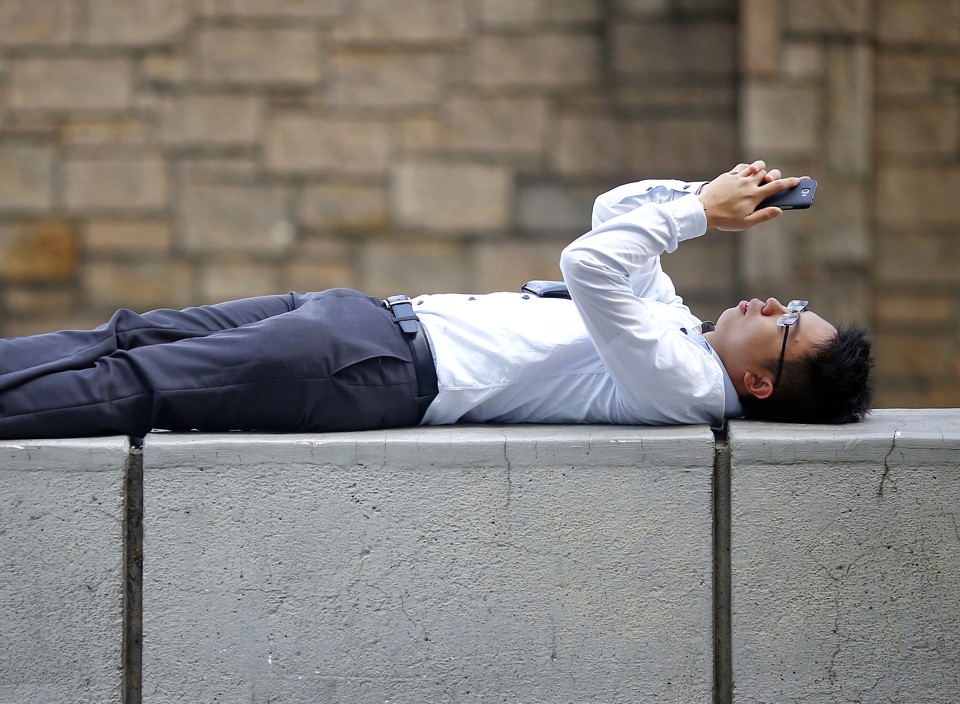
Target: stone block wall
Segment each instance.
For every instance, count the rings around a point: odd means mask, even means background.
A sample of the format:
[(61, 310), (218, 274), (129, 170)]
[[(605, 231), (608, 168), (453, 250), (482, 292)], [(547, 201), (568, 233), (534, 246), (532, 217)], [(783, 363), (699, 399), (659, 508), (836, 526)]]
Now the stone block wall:
[[(3, 334), (16, 334), (97, 322), (116, 307), (179, 306), (261, 293), (353, 286), (375, 293), (513, 289), (529, 278), (558, 277), (558, 250), (589, 227), (590, 205), (597, 194), (622, 181), (655, 174), (699, 177), (716, 171), (735, 158), (735, 2), (713, 2), (704, 17), (691, 11), (675, 22), (669, 3), (517, 0), (291, 0), (263, 4), (244, 0), (52, 0), (46, 3), (12, 0), (0, 7), (0, 306)], [(718, 256), (732, 262), (732, 244), (713, 242), (684, 254), (681, 269), (702, 269)], [(733, 276), (705, 277), (688, 276), (693, 300), (730, 292)]]
[(880, 406), (960, 406), (960, 277), (957, 260), (960, 213), (953, 191), (960, 180), (957, 97), (960, 84), (960, 4), (954, 0), (816, 0), (800, 4), (761, 0), (742, 0), (740, 7), (741, 114), (739, 143), (746, 154), (761, 154), (793, 171), (814, 174), (820, 183), (815, 207), (802, 217), (792, 215), (742, 237), (738, 257), (742, 286), (806, 297), (821, 312), (834, 319), (868, 322), (875, 336)]
[(592, 198), (620, 182), (648, 176), (707, 178), (733, 163), (762, 156), (790, 171), (809, 172), (821, 181), (816, 207), (741, 237), (718, 235), (691, 242), (663, 262), (696, 312), (711, 319), (739, 296), (807, 297), (827, 316), (867, 322), (877, 331), (881, 405), (960, 405), (958, 298), (953, 190), (957, 178), (957, 86), (960, 79), (956, 0), (811, 0), (798, 7), (780, 0), (500, 0), (177, 0), (6, 0), (0, 8), (0, 334), (12, 335), (100, 323), (116, 307), (181, 306), (255, 294), (351, 285), (376, 294), (513, 289), (528, 278), (556, 277), (559, 248), (588, 228)]
[(875, 286), (873, 315), (877, 332), (879, 359), (884, 368), (889, 395), (907, 405), (960, 405), (960, 242), (960, 208), (955, 190), (960, 184), (960, 101), (960, 2), (937, 2), (917, 8), (904, 0), (882, 4), (877, 19), (875, 125), (876, 181), (874, 191), (876, 218), (873, 271)]

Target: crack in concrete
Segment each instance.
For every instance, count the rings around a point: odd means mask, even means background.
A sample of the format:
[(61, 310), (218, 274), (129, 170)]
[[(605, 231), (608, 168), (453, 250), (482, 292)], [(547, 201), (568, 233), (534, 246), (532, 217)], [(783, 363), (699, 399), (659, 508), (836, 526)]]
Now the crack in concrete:
[(958, 542), (960, 542), (960, 527), (958, 524), (955, 514), (951, 512), (946, 513), (950, 518), (953, 525), (954, 530), (954, 534), (956, 535)]
[(884, 458), (884, 469), (877, 492), (877, 497), (882, 500), (884, 496), (884, 486), (891, 470), (889, 462), (890, 457), (896, 448), (897, 440), (901, 437), (901, 433), (899, 429), (895, 429), (891, 446), (888, 452)]
[[(858, 562), (866, 557), (866, 553), (863, 553), (847, 564), (840, 575), (835, 574), (835, 571), (824, 565), (818, 563), (818, 567), (822, 569), (834, 583), (833, 588), (833, 598), (834, 616), (833, 633), (836, 637), (836, 644), (826, 668), (828, 680), (832, 686), (839, 681), (839, 677), (836, 667), (838, 657), (843, 649), (844, 645), (848, 639), (843, 637), (840, 631), (841, 623), (841, 592), (844, 580), (848, 577), (852, 569)], [(839, 686), (842, 695), (843, 683), (841, 679)]]
[(509, 511), (511, 507), (512, 501), (512, 464), (507, 451), (508, 445), (508, 438), (506, 432), (501, 432), (504, 438), (503, 449), (503, 455), (506, 466), (506, 507)]

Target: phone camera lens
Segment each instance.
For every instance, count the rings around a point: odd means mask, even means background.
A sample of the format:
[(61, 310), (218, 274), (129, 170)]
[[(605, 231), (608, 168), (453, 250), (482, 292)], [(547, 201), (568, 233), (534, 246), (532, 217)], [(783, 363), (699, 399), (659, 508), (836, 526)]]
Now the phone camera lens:
[(801, 190), (801, 195), (805, 197), (805, 196), (809, 195), (810, 191), (810, 189), (809, 188), (805, 188)]

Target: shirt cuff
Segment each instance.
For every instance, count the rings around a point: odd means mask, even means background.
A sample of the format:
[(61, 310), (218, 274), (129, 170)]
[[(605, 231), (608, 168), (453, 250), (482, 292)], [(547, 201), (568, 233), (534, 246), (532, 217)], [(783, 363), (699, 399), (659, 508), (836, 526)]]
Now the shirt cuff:
[(671, 214), (678, 226), (678, 243), (704, 235), (707, 229), (707, 220), (704, 206), (698, 195), (692, 193), (663, 205), (670, 208)]

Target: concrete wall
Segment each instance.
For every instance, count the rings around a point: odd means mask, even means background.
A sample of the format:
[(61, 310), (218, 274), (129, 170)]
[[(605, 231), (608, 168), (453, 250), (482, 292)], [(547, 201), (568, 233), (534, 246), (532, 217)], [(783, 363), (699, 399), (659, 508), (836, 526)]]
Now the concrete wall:
[(703, 428), (469, 426), (335, 435), (151, 435), (140, 451), (122, 439), (4, 442), (0, 482), (0, 607), (0, 702), (381, 701), (828, 702), (841, 700), (952, 703), (957, 701), (960, 642), (960, 410), (914, 411), (884, 410), (860, 425), (835, 427), (732, 423), (726, 438)]
[(333, 701), (366, 702), (403, 701), (706, 701), (712, 685), (711, 496), (713, 438), (707, 427), (669, 429), (532, 427), (528, 428), (469, 427), (302, 437), (150, 437), (144, 447), (144, 701)]
[(868, 424), (835, 428), (796, 428), (737, 423), (731, 427), (731, 551), (734, 683), (737, 702), (950, 702), (960, 698), (960, 410), (939, 413), (899, 411), (878, 413)]
[(0, 702), (119, 702), (122, 683), (123, 597), (124, 583), (124, 479), (129, 446), (125, 438), (0, 442), (0, 694)]

